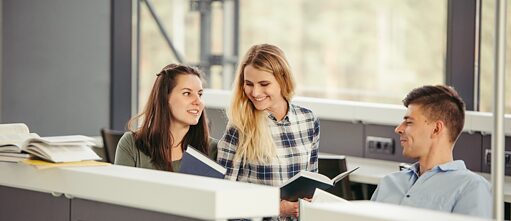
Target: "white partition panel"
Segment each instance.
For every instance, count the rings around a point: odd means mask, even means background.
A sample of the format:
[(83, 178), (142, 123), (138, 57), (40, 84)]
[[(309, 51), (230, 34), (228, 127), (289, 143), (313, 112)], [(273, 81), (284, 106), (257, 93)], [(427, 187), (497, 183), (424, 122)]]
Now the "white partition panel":
[(280, 193), (278, 188), (266, 186), (175, 173), (114, 165), (93, 167), (55, 168), (42, 170), (38, 170), (31, 166), (20, 164), (0, 162), (0, 185), (37, 191), (51, 193), (57, 196), (63, 194), (70, 198), (74, 197), (108, 203), (200, 219), (213, 220), (219, 220), (232, 218), (277, 216), (279, 212), (279, 197)]
[(306, 203), (301, 205), (300, 218), (301, 221), (336, 221), (340, 220), (359, 221), (430, 221), (434, 220), (449, 221), (483, 221), (488, 219), (483, 219), (469, 216), (447, 213), (430, 210), (409, 207), (365, 201), (354, 201), (350, 203), (313, 203), (315, 204)]

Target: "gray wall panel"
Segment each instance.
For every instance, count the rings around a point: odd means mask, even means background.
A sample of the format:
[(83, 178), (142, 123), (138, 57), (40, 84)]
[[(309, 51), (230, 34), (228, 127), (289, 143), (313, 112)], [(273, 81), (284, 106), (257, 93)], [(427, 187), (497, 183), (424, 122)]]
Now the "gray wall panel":
[[(138, 64), (133, 58), (133, 52), (137, 50), (134, 44), (138, 44), (132, 37), (132, 33), (137, 31), (133, 24), (134, 16), (136, 17), (136, 13), (132, 13), (136, 8), (134, 8), (134, 1), (122, 0), (112, 0), (112, 28), (111, 32), (112, 46), (111, 58), (110, 111), (110, 121), (109, 128), (116, 130), (125, 130), (130, 117), (137, 114), (137, 96), (131, 96), (134, 90), (138, 89), (134, 81), (138, 81)], [(138, 57), (135, 59), (138, 61)]]
[(4, 186), (0, 186), (0, 220), (4, 221), (19, 221), (36, 220), (69, 221), (70, 199), (65, 198), (64, 196), (56, 197), (53, 196), (49, 193), (38, 192), (34, 191), (15, 188)]
[(349, 122), (343, 122), (327, 120), (320, 120), (320, 127), (321, 131), (320, 140), (320, 152), (347, 155), (352, 156), (363, 157), (363, 150), (364, 124), (356, 124)]
[[(408, 159), (402, 156), (402, 148), (399, 143), (399, 136), (394, 132), (395, 126), (390, 126), (367, 124), (367, 125), (348, 122), (344, 122), (328, 120), (321, 120), (321, 128), (320, 151), (322, 152), (369, 158), (411, 163), (416, 161), (413, 159)], [(464, 160), (468, 168), (477, 172), (489, 172), (489, 166), (484, 164), (484, 156), (483, 158), (484, 147), (490, 148), (489, 140), (490, 136), (483, 136), (479, 133), (468, 134), (463, 132), (454, 148), (454, 159), (459, 159)], [(366, 136), (374, 136), (394, 139), (394, 154), (386, 154), (375, 152), (369, 152), (366, 148)], [(211, 136), (219, 139), (223, 134), (227, 121), (224, 111), (219, 109), (208, 108), (207, 112), (211, 125)], [(507, 150), (511, 151), (511, 137), (507, 137)], [(506, 173), (511, 176), (511, 169)], [(511, 159), (509, 163), (509, 168), (511, 168)]]
[[(321, 133), (320, 144), (320, 151), (322, 152), (362, 157), (363, 155), (363, 148), (360, 147), (363, 145), (363, 124), (354, 124), (350, 122), (342, 122), (327, 120), (320, 120)], [(206, 110), (210, 123), (210, 129), (211, 127), (210, 135), (215, 138), (220, 139), (224, 132), (228, 121), (224, 110), (209, 108)]]
[(117, 205), (99, 202), (76, 198), (72, 199), (71, 216), (71, 221), (138, 221), (142, 220), (161, 221), (185, 221), (200, 220), (186, 217), (145, 210)]
[(20, 0), (4, 0), (2, 10), (3, 27), (2, 32), (3, 43), (2, 54), (2, 78), (1, 82), (2, 98), (2, 123), (11, 122), (25, 122), (31, 130), (42, 135), (54, 135), (75, 134), (98, 135), (100, 127), (108, 126), (109, 100), (110, 46), (110, 1), (98, 0), (50, 0), (42, 1)]
[[(491, 169), (491, 161), (490, 164), (487, 161), (486, 156), (485, 154), (486, 150), (491, 150), (491, 145), (492, 139), (490, 135), (485, 135), (483, 137), (482, 135), (482, 140), (481, 161), (481, 167), (483, 172), (490, 173)], [(508, 160), (506, 160), (505, 165), (505, 175), (510, 176), (511, 176), (511, 137), (508, 135), (505, 139), (505, 151), (508, 152), (509, 156), (510, 156)]]
[(453, 158), (456, 160), (460, 159), (465, 161), (467, 168), (474, 171), (478, 171), (478, 172), (482, 170), (481, 165), (481, 160), (480, 162), (481, 157), (482, 147), (482, 135), (479, 133), (470, 134), (466, 133), (462, 133), (460, 137), (456, 143), (453, 152)]
[[(456, 144), (454, 149), (453, 154), (454, 159), (459, 159), (464, 160), (468, 168), (474, 171), (480, 172), (482, 170), (481, 165), (482, 137), (480, 133), (469, 134), (467, 133), (462, 133)], [(369, 152), (365, 147), (365, 157), (379, 159), (396, 161), (401, 162), (406, 162), (411, 163), (416, 161), (413, 159), (408, 159), (402, 156), (402, 148), (399, 143), (399, 136), (393, 132), (395, 127), (378, 125), (366, 125), (366, 136), (371, 136), (386, 137), (394, 139), (395, 150), (393, 155), (379, 153), (375, 153)]]
[(389, 160), (401, 162), (414, 162), (414, 160), (405, 158), (402, 155), (402, 148), (399, 143), (399, 136), (394, 132), (395, 126), (390, 126), (374, 125), (370, 124), (365, 126), (365, 133), (366, 137), (369, 136), (381, 137), (388, 138), (392, 138), (394, 142), (394, 150), (393, 154), (374, 153), (369, 151), (365, 147), (365, 137), (364, 140), (364, 156), (370, 158), (380, 159), (385, 160)]

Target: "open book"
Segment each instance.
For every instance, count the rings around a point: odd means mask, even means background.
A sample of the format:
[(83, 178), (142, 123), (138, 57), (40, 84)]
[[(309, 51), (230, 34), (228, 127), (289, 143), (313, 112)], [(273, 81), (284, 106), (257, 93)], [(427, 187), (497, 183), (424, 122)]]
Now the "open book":
[(67, 136), (39, 137), (27, 139), (22, 146), (22, 150), (28, 153), (38, 157), (55, 163), (80, 161), (89, 160), (100, 160), (101, 158), (90, 148), (94, 143), (94, 139), (90, 137), (79, 135), (70, 135)]
[(306, 200), (302, 199), (299, 199), (299, 209), (300, 217), (304, 206), (311, 204), (320, 203), (347, 203), (345, 204), (351, 203), (351, 202), (321, 189), (315, 189), (314, 194), (310, 202)]
[(316, 189), (313, 196), (311, 200), (311, 203), (317, 203), (336, 202), (349, 203), (349, 201), (330, 193), (321, 189)]
[[(41, 137), (34, 133), (29, 133), (28, 127), (22, 123), (18, 123), (16, 124), (0, 124), (0, 152), (4, 155), (5, 161), (10, 160), (15, 160), (20, 161), (17, 159), (9, 159), (13, 157), (28, 158), (21, 152), (25, 152), (37, 157), (54, 162), (69, 162), (87, 160), (97, 160), (102, 159), (89, 147), (94, 145), (94, 139), (90, 137), (78, 135), (46, 137)], [(7, 157), (6, 153), (12, 154)]]
[(187, 149), (183, 155), (181, 162), (180, 169), (180, 173), (195, 175), (210, 177), (223, 179), (225, 175), (227, 170), (222, 166), (216, 162), (194, 148), (188, 145)]
[(30, 155), (29, 154), (21, 153), (2, 152), (1, 152), (0, 153), (0, 162), (20, 162), (24, 160), (29, 159)]
[(29, 129), (25, 124), (21, 123), (15, 123), (13, 124), (0, 124), (0, 152), (20, 153), (22, 151), (22, 147), (25, 141), (31, 138), (40, 137), (34, 133), (29, 133)]
[(312, 197), (316, 188), (325, 190), (334, 187), (337, 182), (338, 182), (359, 168), (360, 167), (356, 167), (356, 168), (349, 170), (338, 175), (332, 179), (330, 179), (326, 176), (321, 174), (307, 171), (301, 171), (290, 179), (281, 185), (280, 189), (281, 195), (281, 199), (289, 201), (296, 201), (300, 198), (308, 198)]

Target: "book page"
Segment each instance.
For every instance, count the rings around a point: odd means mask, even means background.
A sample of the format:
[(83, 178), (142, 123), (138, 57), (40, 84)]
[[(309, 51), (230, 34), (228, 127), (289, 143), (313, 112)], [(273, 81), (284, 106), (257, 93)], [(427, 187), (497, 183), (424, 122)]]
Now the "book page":
[(7, 134), (28, 134), (29, 132), (28, 126), (22, 123), (13, 123), (11, 124), (0, 124), (0, 134), (4, 135)]
[(25, 134), (23, 133), (19, 133), (17, 134), (0, 134), (0, 151), (5, 152), (21, 152), (24, 142), (30, 139), (39, 137), (37, 134), (33, 133), (29, 133)]
[(324, 175), (319, 173), (302, 170), (297, 174), (282, 184), (281, 187), (282, 187), (292, 182), (300, 177), (305, 177), (314, 180), (324, 183), (329, 184), (333, 186), (333, 181), (328, 178), (328, 177)]
[(27, 147), (26, 151), (44, 159), (49, 160), (53, 162), (67, 162), (87, 160), (99, 160), (101, 159), (90, 147), (86, 146), (50, 146), (40, 143), (32, 143)]
[(348, 203), (349, 201), (325, 191), (317, 188), (315, 191), (311, 201), (313, 203), (332, 202), (339, 202)]
[(50, 145), (74, 145), (79, 144), (94, 145), (94, 138), (86, 136), (80, 135), (69, 135), (65, 136), (55, 136), (41, 137), (34, 139), (30, 140), (30, 142), (41, 142)]
[(334, 184), (338, 182), (349, 175), (350, 174), (359, 168), (360, 167), (355, 167), (357, 168), (354, 168), (350, 170), (344, 172), (338, 175), (332, 179)]

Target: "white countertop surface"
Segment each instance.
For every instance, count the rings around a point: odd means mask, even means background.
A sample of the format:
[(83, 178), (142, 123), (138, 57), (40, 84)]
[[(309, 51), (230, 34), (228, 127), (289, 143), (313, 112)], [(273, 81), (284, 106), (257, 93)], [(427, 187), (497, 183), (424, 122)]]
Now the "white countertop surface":
[(106, 166), (55, 168), (39, 170), (32, 166), (16, 163), (0, 162), (0, 185), (51, 193), (56, 195), (64, 194), (68, 197), (74, 197), (137, 208), (189, 217), (201, 219), (215, 220), (242, 217), (256, 217), (275, 216), (279, 214), (279, 199), (280, 193), (278, 188), (211, 178), (194, 176), (176, 173), (113, 165)]

